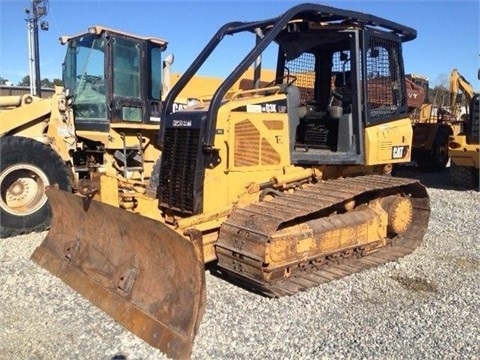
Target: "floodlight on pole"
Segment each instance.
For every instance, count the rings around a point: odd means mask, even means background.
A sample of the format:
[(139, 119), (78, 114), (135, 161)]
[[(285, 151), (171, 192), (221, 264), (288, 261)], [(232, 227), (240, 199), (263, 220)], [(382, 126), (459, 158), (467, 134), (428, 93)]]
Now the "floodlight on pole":
[[(25, 13), (29, 16), (25, 20), (27, 21), (29, 52), (30, 83), (30, 90), (33, 95), (41, 96), (40, 58), (39, 52), (38, 23), (39, 19), (47, 15), (48, 11), (49, 0), (31, 0), (32, 9), (25, 9)], [(48, 30), (48, 22), (42, 21), (40, 26), (42, 30)]]

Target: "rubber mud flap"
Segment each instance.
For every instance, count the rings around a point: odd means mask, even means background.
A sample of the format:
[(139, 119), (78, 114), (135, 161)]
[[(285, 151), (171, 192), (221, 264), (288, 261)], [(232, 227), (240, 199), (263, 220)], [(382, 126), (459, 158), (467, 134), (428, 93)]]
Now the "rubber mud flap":
[(31, 259), (53, 274), (138, 336), (170, 357), (181, 359), (190, 357), (194, 340), (206, 306), (205, 272), (200, 231), (192, 231), (183, 237), (162, 223), (109, 205), (77, 196), (50, 187), (46, 192), (52, 207), (53, 216), (50, 230), (42, 243), (32, 254)]

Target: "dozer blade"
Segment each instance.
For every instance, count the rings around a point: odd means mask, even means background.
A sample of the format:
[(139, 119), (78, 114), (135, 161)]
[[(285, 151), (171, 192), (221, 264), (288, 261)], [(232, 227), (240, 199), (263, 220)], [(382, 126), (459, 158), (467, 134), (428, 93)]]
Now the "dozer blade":
[(205, 274), (200, 232), (189, 232), (190, 239), (181, 236), (162, 223), (109, 205), (76, 196), (50, 187), (46, 192), (52, 207), (53, 216), (50, 230), (41, 245), (32, 254), (31, 259), (63, 281), (146, 342), (173, 358), (190, 358), (194, 339), (205, 310), (206, 301)]

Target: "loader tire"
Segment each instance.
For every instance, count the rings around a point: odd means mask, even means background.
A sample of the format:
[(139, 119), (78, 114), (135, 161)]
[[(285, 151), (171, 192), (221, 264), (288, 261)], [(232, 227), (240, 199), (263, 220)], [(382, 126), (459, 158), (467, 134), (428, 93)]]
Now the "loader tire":
[(51, 209), (45, 194), (45, 188), (56, 183), (61, 190), (69, 191), (71, 187), (70, 174), (66, 165), (63, 161), (51, 147), (32, 139), (16, 136), (8, 136), (0, 139), (0, 153), (1, 157), (0, 168), (0, 215), (1, 219), (0, 230), (0, 239), (36, 231), (42, 231), (48, 229), (51, 219)]
[(471, 189), (475, 189), (479, 192), (479, 170), (474, 168), (475, 167), (460, 166), (452, 163), (450, 167), (450, 179), (452, 184), (458, 187), (462, 188)]
[(435, 139), (430, 150), (425, 150), (419, 151), (418, 157), (417, 161), (418, 165), (422, 171), (434, 172), (443, 171), (446, 167), (449, 161), (448, 150), (448, 145), (449, 133), (448, 129), (444, 128), (439, 128), (436, 135)]
[(432, 150), (431, 171), (443, 171), (446, 167), (448, 163), (449, 159), (448, 152), (448, 143), (450, 134), (447, 128), (442, 127), (438, 131), (437, 135), (433, 145)]

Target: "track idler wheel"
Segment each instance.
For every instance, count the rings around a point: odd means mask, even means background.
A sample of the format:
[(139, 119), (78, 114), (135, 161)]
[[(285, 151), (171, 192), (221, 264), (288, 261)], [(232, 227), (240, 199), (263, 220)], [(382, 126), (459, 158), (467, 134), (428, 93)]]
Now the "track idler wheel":
[(381, 205), (384, 210), (388, 213), (388, 224), (387, 229), (389, 234), (397, 234), (397, 235), (405, 233), (409, 228), (412, 221), (413, 213), (413, 205), (409, 199), (401, 196), (395, 195), (394, 195), (383, 198), (381, 201)]

